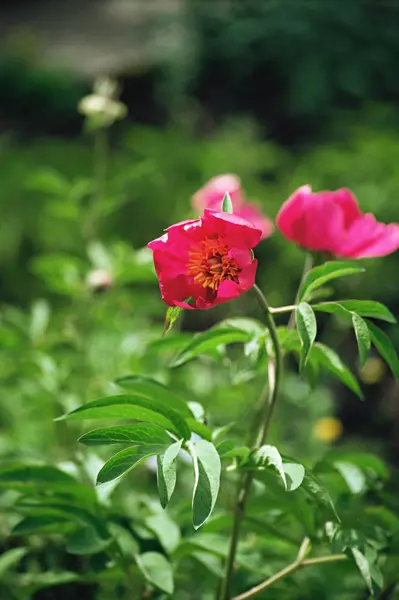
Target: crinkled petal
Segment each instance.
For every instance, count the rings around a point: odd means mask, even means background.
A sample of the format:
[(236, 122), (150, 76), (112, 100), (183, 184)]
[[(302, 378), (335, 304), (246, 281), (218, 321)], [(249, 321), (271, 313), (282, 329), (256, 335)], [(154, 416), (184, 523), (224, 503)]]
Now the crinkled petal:
[(217, 212), (210, 209), (205, 209), (204, 215), (201, 219), (208, 235), (212, 236), (225, 237), (228, 244), (232, 246), (239, 247), (253, 248), (259, 243), (262, 231), (252, 224), (235, 214)]
[(348, 228), (352, 222), (356, 219), (362, 214), (360, 209), (356, 198), (350, 190), (346, 188), (340, 188), (339, 190), (333, 191), (322, 192), (318, 193), (318, 196), (323, 197), (323, 196), (330, 200), (331, 200), (338, 204), (341, 208), (343, 212), (344, 220), (344, 227)]

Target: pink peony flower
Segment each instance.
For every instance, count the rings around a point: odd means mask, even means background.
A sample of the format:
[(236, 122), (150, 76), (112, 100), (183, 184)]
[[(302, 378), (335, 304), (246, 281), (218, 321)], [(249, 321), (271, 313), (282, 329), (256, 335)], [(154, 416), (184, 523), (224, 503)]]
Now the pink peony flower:
[(386, 225), (378, 222), (372, 214), (365, 214), (361, 212), (356, 199), (350, 190), (343, 188), (333, 191), (325, 191), (313, 193), (310, 186), (306, 185), (296, 190), (280, 209), (276, 222), (278, 227), (285, 237), (303, 247), (315, 251), (329, 252), (339, 257), (360, 258), (384, 256), (393, 252), (399, 248), (399, 224)]
[(254, 285), (257, 262), (253, 257), (252, 250), (260, 241), (261, 231), (251, 224), (234, 214), (222, 213), (206, 208), (203, 216), (196, 220), (189, 220), (170, 226), (164, 235), (150, 242), (147, 246), (153, 251), (154, 263), (159, 282), (162, 298), (167, 305), (191, 309), (208, 309), (218, 304), (224, 303), (246, 292)]
[(196, 192), (192, 198), (192, 207), (200, 212), (207, 208), (213, 209), (219, 212), (225, 192), (229, 192), (232, 202), (234, 214), (250, 222), (262, 232), (261, 239), (264, 239), (270, 236), (274, 229), (273, 224), (261, 211), (256, 204), (246, 202), (240, 179), (235, 174), (225, 174), (213, 178), (208, 181), (206, 185)]

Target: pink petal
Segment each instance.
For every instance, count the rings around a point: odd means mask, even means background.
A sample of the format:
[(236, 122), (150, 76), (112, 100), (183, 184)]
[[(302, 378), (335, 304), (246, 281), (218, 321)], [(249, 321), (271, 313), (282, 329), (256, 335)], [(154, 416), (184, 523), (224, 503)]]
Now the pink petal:
[(232, 202), (234, 207), (238, 207), (241, 203), (243, 199), (243, 194), (241, 188), (241, 182), (237, 175), (231, 174), (225, 174), (210, 179), (206, 185), (196, 192), (192, 198), (192, 207), (201, 212), (206, 208), (212, 208), (216, 210), (221, 210), (221, 203), (226, 192), (229, 192)]
[(344, 227), (348, 228), (353, 221), (362, 214), (360, 209), (356, 198), (350, 190), (346, 188), (342, 188), (332, 192), (321, 192), (317, 195), (322, 195), (322, 194), (331, 199), (339, 205), (343, 211), (344, 217)]
[(266, 217), (261, 211), (256, 204), (252, 203), (245, 202), (236, 211), (237, 215), (253, 224), (257, 228), (261, 230), (262, 234), (260, 239), (265, 239), (271, 235), (274, 229), (274, 226), (271, 220)]
[(234, 214), (216, 212), (205, 208), (204, 215), (201, 219), (205, 226), (209, 235), (217, 235), (219, 238), (225, 236), (230, 246), (253, 248), (259, 243), (261, 236), (261, 231), (249, 222)]
[(372, 214), (365, 214), (356, 219), (347, 231), (347, 236), (338, 253), (342, 256), (356, 258), (381, 257), (389, 254), (399, 249), (399, 225), (395, 224), (386, 225), (378, 222)]
[(231, 248), (228, 253), (229, 257), (234, 258), (236, 261), (239, 268), (242, 269), (249, 265), (253, 263), (253, 256), (251, 251), (245, 248)]

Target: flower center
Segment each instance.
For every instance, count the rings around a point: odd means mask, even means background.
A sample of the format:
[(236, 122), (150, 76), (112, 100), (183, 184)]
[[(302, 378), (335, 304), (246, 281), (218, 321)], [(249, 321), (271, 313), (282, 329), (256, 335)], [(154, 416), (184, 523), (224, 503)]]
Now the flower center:
[(229, 247), (220, 239), (216, 239), (206, 238), (197, 245), (193, 246), (189, 253), (189, 261), (187, 266), (189, 275), (193, 276), (195, 283), (199, 284), (216, 292), (220, 284), (225, 280), (232, 280), (238, 282), (238, 277), (240, 270), (235, 259), (228, 255)]

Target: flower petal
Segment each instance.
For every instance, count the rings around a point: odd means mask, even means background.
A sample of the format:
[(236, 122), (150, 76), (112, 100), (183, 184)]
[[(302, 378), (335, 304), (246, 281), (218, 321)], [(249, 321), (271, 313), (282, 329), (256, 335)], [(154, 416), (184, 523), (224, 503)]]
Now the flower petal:
[(229, 192), (233, 204), (233, 208), (237, 208), (243, 202), (243, 194), (241, 188), (241, 182), (238, 176), (231, 174), (224, 174), (210, 179), (206, 185), (196, 192), (192, 198), (192, 204), (193, 208), (201, 212), (206, 208), (211, 208), (220, 211), (223, 198), (226, 192)]
[(339, 254), (346, 257), (359, 258), (381, 257), (389, 254), (399, 249), (399, 225), (395, 224), (386, 225), (382, 223), (377, 222), (374, 216), (370, 214), (365, 214), (356, 219), (348, 230), (346, 241), (341, 247)]
[(250, 222), (257, 228), (261, 230), (261, 239), (265, 239), (271, 235), (274, 229), (274, 226), (271, 220), (266, 217), (261, 211), (255, 203), (251, 203), (245, 202), (237, 209), (236, 214), (245, 220)]

